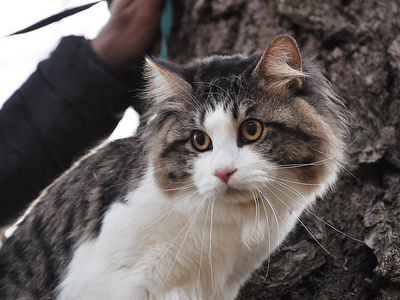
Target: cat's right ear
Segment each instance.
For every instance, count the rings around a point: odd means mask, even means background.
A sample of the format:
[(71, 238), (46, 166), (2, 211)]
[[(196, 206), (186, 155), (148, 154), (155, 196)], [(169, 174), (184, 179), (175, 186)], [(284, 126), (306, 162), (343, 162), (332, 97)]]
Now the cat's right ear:
[(147, 82), (147, 94), (154, 99), (158, 103), (164, 101), (173, 97), (177, 97), (180, 99), (189, 99), (191, 95), (192, 91), (191, 85), (178, 75), (164, 68), (151, 59), (146, 58), (145, 69), (145, 79)]

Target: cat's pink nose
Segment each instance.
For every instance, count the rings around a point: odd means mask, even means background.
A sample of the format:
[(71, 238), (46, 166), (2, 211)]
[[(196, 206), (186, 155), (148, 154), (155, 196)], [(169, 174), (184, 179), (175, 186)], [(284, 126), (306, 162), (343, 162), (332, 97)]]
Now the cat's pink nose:
[(234, 172), (236, 172), (236, 169), (226, 169), (224, 170), (218, 170), (214, 172), (214, 175), (220, 178), (223, 182), (227, 183), (229, 179)]

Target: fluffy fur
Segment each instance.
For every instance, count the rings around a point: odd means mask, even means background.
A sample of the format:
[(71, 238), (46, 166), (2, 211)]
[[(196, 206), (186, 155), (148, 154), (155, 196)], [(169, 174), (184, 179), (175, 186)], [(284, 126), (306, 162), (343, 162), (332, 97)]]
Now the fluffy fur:
[[(246, 57), (239, 55), (227, 57), (213, 56), (182, 67), (164, 61), (148, 60), (146, 68), (148, 87), (144, 95), (149, 107), (136, 136), (99, 147), (83, 158), (41, 194), (12, 235), (4, 244), (0, 252), (0, 298), (51, 299), (234, 299), (240, 288), (250, 275), (279, 245), (293, 228), (303, 210), (334, 183), (343, 161), (344, 139), (346, 127), (344, 108), (331, 91), (326, 81), (314, 67), (303, 63), (295, 41), (289, 36), (279, 36), (269, 45), (264, 53)], [(203, 135), (196, 140), (198, 131)]]

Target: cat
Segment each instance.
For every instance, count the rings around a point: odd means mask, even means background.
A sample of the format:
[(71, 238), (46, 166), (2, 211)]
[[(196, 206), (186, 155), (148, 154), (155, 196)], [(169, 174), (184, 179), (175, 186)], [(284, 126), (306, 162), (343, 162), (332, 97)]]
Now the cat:
[(144, 72), (147, 85), (142, 97), (148, 107), (135, 136), (97, 146), (47, 188), (31, 206), (12, 236), (7, 239), (0, 250), (0, 299), (234, 299), (252, 272), (261, 265), (293, 229), (303, 211), (334, 185), (345, 159), (345, 142), (348, 124), (345, 107), (332, 91), (328, 82), (311, 62), (303, 60), (295, 40), (286, 34), (272, 40), (263, 53), (251, 55), (216, 56), (200, 59), (186, 65), (178, 65), (165, 61), (147, 58)]

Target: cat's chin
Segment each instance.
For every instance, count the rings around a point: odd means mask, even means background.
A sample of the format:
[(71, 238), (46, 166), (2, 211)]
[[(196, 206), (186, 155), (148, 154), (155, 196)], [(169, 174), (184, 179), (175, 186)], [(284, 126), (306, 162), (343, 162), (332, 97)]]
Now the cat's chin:
[(256, 200), (251, 192), (247, 190), (236, 189), (228, 186), (222, 195), (218, 196), (216, 200), (222, 202), (223, 202), (228, 205), (237, 205), (245, 207), (247, 207), (255, 205)]

